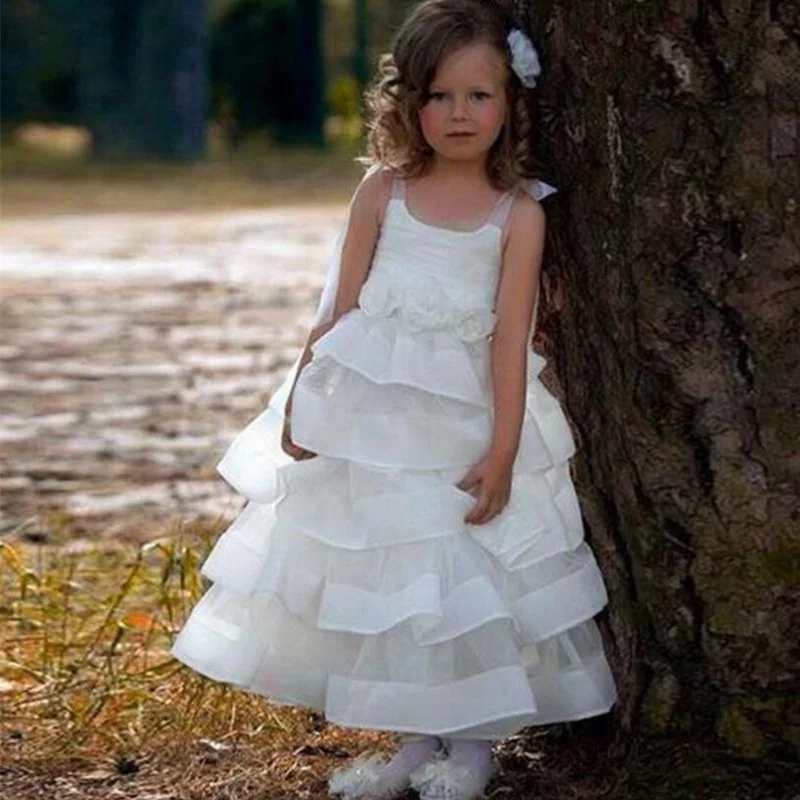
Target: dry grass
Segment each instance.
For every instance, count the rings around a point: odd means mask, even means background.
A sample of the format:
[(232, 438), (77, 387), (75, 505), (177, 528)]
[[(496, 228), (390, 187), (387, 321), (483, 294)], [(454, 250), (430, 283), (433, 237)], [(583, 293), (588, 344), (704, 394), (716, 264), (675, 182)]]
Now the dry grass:
[(197, 569), (220, 526), (196, 530), (187, 525), (169, 537), (138, 547), (108, 540), (79, 547), (0, 542), (2, 609), (0, 680), (3, 704), (0, 776), (4, 799), (67, 796), (93, 797), (190, 798), (323, 797), (325, 769), (356, 748), (379, 744), (387, 738), (376, 734), (351, 734), (322, 722), (312, 711), (269, 704), (261, 698), (204, 679), (171, 658), (167, 649), (182, 620), (204, 589)]

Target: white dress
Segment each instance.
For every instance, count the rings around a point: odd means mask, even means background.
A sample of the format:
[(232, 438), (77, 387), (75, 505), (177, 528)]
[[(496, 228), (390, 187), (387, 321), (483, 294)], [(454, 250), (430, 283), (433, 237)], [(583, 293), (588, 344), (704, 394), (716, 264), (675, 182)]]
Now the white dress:
[(405, 202), (404, 182), (396, 178), (368, 278), (360, 291), (359, 304), (313, 345), (313, 360), (302, 370), (293, 396), (292, 439), (318, 456), (295, 462), (280, 449), (284, 389), (233, 441), (216, 469), (248, 502), (216, 543), (201, 571), (213, 583), (194, 608), (173, 645), (172, 655), (202, 674), (281, 703), (316, 708), (331, 722), (349, 727), (472, 738), (500, 739), (528, 726), (590, 717), (610, 710), (617, 690), (594, 617), (608, 602), (603, 578), (584, 536), (581, 515), (568, 465), (575, 444), (559, 403), (537, 378), (546, 361), (530, 350), (526, 406), (509, 505), (486, 525), (471, 525), (462, 520), (477, 500), (455, 485), (490, 446), (493, 412), (489, 335), (495, 323), (494, 302), (499, 280), (501, 234), (514, 195), (505, 194), (484, 226), (467, 232), (427, 224), (413, 215)]

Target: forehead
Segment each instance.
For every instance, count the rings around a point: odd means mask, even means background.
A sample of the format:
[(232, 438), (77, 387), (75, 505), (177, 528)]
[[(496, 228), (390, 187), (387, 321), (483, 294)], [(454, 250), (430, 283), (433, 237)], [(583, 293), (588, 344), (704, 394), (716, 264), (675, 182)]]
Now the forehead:
[(502, 58), (495, 48), (484, 42), (477, 42), (466, 45), (459, 46), (442, 58), (438, 65), (432, 83), (456, 83), (461, 82), (468, 83), (485, 82), (499, 84), (503, 84), (505, 80), (505, 66)]

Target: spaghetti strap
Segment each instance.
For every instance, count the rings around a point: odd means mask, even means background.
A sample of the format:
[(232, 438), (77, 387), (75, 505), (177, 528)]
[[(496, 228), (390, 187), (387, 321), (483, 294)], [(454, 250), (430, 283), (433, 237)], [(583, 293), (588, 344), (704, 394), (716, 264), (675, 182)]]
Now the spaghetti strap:
[(395, 174), (393, 175), (391, 191), (391, 197), (402, 200), (405, 196), (405, 184), (404, 180)]
[(514, 200), (515, 194), (514, 190), (510, 190), (497, 201), (488, 222), (493, 224), (502, 229), (504, 228), (512, 205)]

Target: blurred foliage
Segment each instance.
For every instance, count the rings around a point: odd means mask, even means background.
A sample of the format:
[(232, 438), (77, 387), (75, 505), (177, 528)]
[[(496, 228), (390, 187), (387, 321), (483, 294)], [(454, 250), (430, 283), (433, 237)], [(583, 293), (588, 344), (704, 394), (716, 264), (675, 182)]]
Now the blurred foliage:
[(321, 69), (317, 69), (321, 44), (320, 16), (315, 15), (317, 0), (301, 4), (294, 0), (242, 0), (232, 5), (213, 23), (211, 37), (212, 114), (228, 131), (232, 145), (238, 144), (247, 133), (257, 129), (267, 129), (278, 142), (294, 141), (314, 133), (315, 123), (321, 130), (322, 108), (315, 113), (314, 105), (321, 106)]
[(27, 121), (85, 125), (92, 133), (93, 153), (140, 156), (195, 157), (202, 154), (202, 125), (206, 115), (205, 37), (207, 28), (203, 12), (206, 0), (184, 0), (180, 5), (163, 0), (29, 0), (0, 0), (3, 22), (1, 30), (3, 56), (0, 77), (0, 113), (5, 139)]
[(330, 82), (327, 92), (327, 103), (332, 114), (348, 120), (358, 115), (360, 100), (358, 84), (353, 76), (348, 74), (341, 74)]

